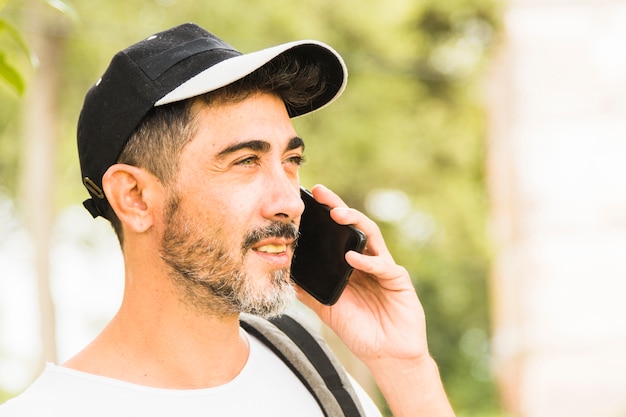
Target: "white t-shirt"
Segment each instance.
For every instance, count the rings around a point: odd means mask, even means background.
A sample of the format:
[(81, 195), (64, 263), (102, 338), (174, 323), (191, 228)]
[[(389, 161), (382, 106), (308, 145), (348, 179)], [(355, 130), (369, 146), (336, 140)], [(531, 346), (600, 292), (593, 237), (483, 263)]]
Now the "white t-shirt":
[[(82, 372), (49, 363), (41, 375), (24, 393), (0, 406), (0, 417), (123, 417), (128, 416), (173, 417), (247, 416), (264, 417), (322, 417), (323, 413), (315, 400), (289, 368), (264, 345), (254, 337), (248, 336), (250, 343), (250, 355), (244, 368), (232, 381), (214, 388), (191, 390), (173, 390), (148, 387)], [(361, 401), (367, 417), (381, 417), (380, 413), (370, 398), (356, 382), (352, 381), (355, 389)]]

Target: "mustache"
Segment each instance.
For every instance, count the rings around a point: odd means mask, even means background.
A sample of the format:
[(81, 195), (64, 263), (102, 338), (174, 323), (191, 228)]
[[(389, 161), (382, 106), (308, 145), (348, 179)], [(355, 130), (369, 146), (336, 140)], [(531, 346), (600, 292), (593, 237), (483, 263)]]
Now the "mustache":
[(293, 239), (292, 247), (295, 247), (299, 234), (298, 227), (293, 223), (285, 223), (276, 221), (262, 228), (249, 231), (245, 237), (243, 246), (244, 252), (248, 250), (262, 240), (270, 238), (280, 238)]

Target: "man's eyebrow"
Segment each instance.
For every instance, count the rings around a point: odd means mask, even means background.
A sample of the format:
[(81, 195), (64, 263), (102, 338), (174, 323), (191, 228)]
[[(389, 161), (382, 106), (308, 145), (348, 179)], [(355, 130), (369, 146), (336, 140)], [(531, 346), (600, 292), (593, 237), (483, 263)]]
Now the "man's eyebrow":
[(268, 152), (271, 148), (270, 143), (262, 140), (251, 140), (249, 141), (239, 142), (229, 146), (219, 152), (217, 156), (221, 158), (238, 151), (242, 149), (247, 149), (259, 152)]
[[(228, 155), (243, 149), (247, 149), (252, 150), (258, 152), (269, 152), (271, 148), (271, 144), (269, 142), (261, 140), (252, 140), (248, 141), (240, 142), (228, 146), (217, 154), (218, 158), (222, 158)], [(288, 143), (286, 147), (285, 151), (288, 151), (300, 148), (304, 148), (304, 142), (302, 138), (298, 137), (293, 137)]]
[(293, 137), (289, 142), (286, 148), (286, 151), (295, 150), (293, 149), (303, 148), (304, 150), (305, 145), (303, 139), (299, 137)]

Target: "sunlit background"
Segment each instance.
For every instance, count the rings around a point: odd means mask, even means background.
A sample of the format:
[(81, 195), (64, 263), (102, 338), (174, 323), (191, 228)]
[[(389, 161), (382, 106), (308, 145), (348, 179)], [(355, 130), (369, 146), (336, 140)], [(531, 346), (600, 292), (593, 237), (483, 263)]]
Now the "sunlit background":
[[(396, 260), (410, 271), (427, 313), (431, 352), (439, 364), (446, 389), (459, 417), (626, 417), (626, 309), (626, 139), (626, 0), (446, 0), (300, 0), (247, 0), (224, 2), (181, 0), (10, 0), (0, 3), (0, 185), (0, 402), (20, 392), (36, 377), (45, 361), (64, 362), (90, 341), (117, 310), (123, 289), (123, 267), (116, 239), (105, 220), (93, 220), (80, 204), (87, 196), (81, 185), (75, 146), (75, 124), (84, 93), (98, 77), (116, 51), (152, 33), (182, 22), (194, 20), (244, 52), (295, 39), (312, 38), (330, 43), (345, 57), (350, 73), (348, 88), (342, 99), (317, 114), (295, 120), (297, 131), (306, 140), (308, 161), (301, 171), (304, 186), (322, 182), (379, 222)], [(378, 399), (366, 371), (327, 334), (351, 372)]]

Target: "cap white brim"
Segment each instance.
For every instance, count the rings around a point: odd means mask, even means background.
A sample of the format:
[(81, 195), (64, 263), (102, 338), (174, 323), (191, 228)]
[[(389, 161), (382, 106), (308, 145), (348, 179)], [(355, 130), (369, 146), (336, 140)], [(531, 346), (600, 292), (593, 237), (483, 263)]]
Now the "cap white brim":
[(156, 102), (155, 107), (187, 99), (224, 87), (246, 76), (288, 50), (305, 45), (317, 46), (333, 54), (343, 71), (342, 83), (333, 97), (325, 103), (312, 111), (325, 107), (341, 95), (347, 85), (347, 68), (341, 56), (329, 46), (321, 42), (313, 40), (303, 40), (283, 44), (258, 51), (230, 58), (220, 62), (201, 72), (188, 80), (164, 96)]

